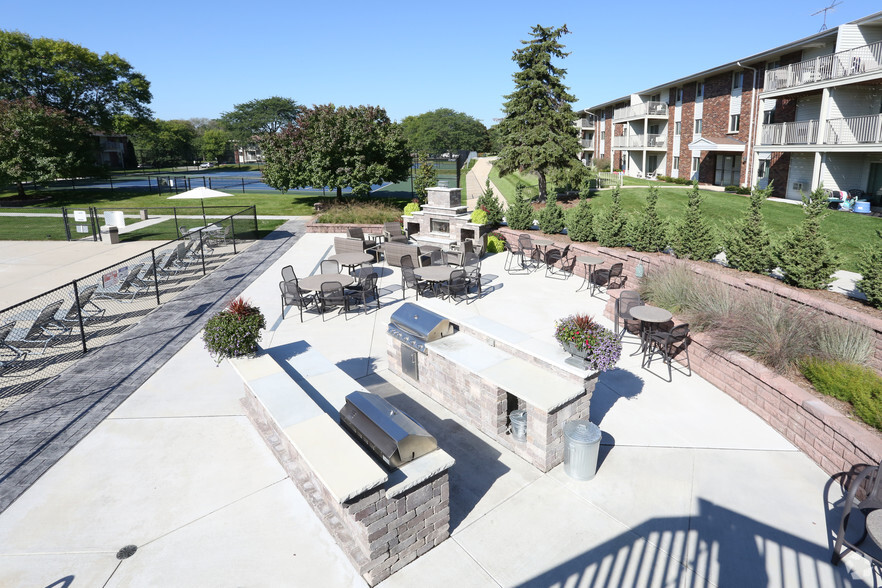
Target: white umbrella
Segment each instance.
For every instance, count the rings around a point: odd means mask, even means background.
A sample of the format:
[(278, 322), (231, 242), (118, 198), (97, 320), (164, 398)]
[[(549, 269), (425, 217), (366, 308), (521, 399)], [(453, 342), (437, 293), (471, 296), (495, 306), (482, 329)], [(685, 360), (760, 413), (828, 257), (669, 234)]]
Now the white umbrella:
[(167, 198), (169, 199), (200, 199), (233, 196), (230, 194), (218, 191), (205, 187), (198, 187)]

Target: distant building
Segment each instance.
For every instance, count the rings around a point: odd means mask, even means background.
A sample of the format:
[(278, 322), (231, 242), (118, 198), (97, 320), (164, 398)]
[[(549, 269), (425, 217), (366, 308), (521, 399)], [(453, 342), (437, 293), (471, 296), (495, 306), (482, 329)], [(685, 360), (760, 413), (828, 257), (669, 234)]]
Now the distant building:
[(593, 158), (609, 157), (613, 168), (622, 169), (627, 175), (641, 177), (654, 174), (689, 178), (712, 185), (767, 185), (772, 179), (776, 195), (795, 200), (821, 185), (832, 190), (862, 190), (876, 207), (882, 202), (882, 12), (813, 35), (804, 39), (582, 110), (576, 124), (581, 133), (581, 161), (588, 163)]
[(239, 146), (234, 149), (235, 164), (246, 164), (262, 162), (262, 151), (255, 145), (249, 145), (244, 147)]
[(97, 146), (96, 164), (103, 165), (112, 168), (120, 168), (124, 167), (125, 157), (129, 142), (128, 136), (124, 134), (114, 134), (108, 133), (96, 132), (91, 135), (97, 140), (98, 148)]

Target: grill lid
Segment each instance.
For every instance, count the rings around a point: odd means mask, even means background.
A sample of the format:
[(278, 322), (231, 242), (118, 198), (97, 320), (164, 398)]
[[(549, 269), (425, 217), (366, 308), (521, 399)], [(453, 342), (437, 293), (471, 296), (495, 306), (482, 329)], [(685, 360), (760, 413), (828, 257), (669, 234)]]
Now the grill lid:
[(355, 391), (346, 396), (346, 403), (340, 412), (341, 422), (370, 448), (379, 457), (389, 466), (396, 467), (422, 456), (437, 448), (437, 441), (422, 426), (378, 395), (365, 392)]
[(404, 303), (392, 314), (390, 325), (421, 340), (428, 342), (453, 334), (455, 330), (454, 325), (446, 318), (420, 306), (412, 303)]

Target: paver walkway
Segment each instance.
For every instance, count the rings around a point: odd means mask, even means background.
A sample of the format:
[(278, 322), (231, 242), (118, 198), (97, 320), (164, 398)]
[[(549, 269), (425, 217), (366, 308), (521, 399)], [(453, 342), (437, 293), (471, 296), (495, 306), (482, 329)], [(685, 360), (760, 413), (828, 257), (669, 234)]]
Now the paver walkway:
[(36, 480), (83, 438), (197, 334), (209, 317), (242, 291), (305, 233), (304, 221), (289, 221), (266, 238), (258, 242), (200, 281), (187, 291), (145, 317), (140, 324), (125, 332), (112, 343), (92, 352), (75, 366), (47, 385), (0, 414), (0, 513), (4, 510)]

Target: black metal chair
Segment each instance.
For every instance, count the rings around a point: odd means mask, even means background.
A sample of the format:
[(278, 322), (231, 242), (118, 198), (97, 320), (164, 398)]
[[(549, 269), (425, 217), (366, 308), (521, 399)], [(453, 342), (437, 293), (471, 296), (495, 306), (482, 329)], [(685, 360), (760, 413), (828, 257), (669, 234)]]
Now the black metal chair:
[(451, 271), (449, 279), (441, 285), (441, 291), (444, 296), (448, 298), (455, 298), (460, 295), (464, 297), (468, 295), (469, 280), (464, 269), (459, 268)]
[(473, 253), (466, 253), (464, 258), (463, 267), (466, 273), (469, 288), (474, 285), (477, 285), (478, 293), (482, 293), (482, 289), (480, 260), (476, 253), (472, 252)]
[(291, 265), (287, 266), (283, 267), (281, 271), (282, 279), (287, 282), (297, 282), (297, 277)]
[[(614, 331), (619, 340), (622, 340), (625, 334), (633, 334), (639, 337), (640, 333), (640, 321), (631, 317), (629, 310), (635, 306), (639, 306), (644, 304), (640, 295), (637, 291), (626, 290), (621, 292), (616, 302), (615, 309)], [(622, 324), (620, 329), (620, 320)]]
[(617, 263), (612, 265), (609, 269), (599, 269), (594, 272), (591, 278), (598, 287), (599, 288), (604, 286), (607, 291), (617, 277), (618, 287), (620, 288), (624, 285), (623, 270), (623, 263)]
[(378, 282), (379, 276), (376, 272), (361, 273), (357, 283), (345, 289), (351, 301), (359, 301), (367, 313), (367, 303), (370, 296), (377, 302), (377, 310), (381, 307), (380, 297), (378, 287)]
[(546, 251), (545, 255), (546, 271), (546, 277), (551, 277), (567, 279), (572, 275), (576, 261), (575, 256), (569, 256), (570, 245), (567, 245), (562, 251), (556, 248), (552, 248)]
[[(838, 565), (844, 555), (851, 551), (856, 551), (869, 558), (878, 566), (882, 566), (882, 561), (867, 553), (860, 546), (867, 537), (866, 517), (874, 510), (882, 508), (882, 476), (880, 472), (882, 462), (878, 465), (864, 467), (848, 486), (848, 490), (845, 500), (831, 560), (834, 565)], [(847, 540), (845, 536), (849, 528), (849, 522), (855, 508), (861, 513), (864, 521), (861, 535), (856, 541)], [(858, 498), (859, 491), (863, 499)]]
[(308, 308), (316, 304), (316, 299), (314, 295), (302, 291), (299, 287), (296, 278), (291, 281), (281, 281), (279, 285), (281, 293), (282, 315), (283, 320), (285, 317), (285, 308), (288, 306), (297, 306), (299, 310), (301, 323), (303, 320), (303, 310)]
[(681, 353), (685, 353), (688, 376), (691, 376), (691, 365), (689, 359), (688, 346), (690, 342), (689, 335), (689, 324), (681, 324), (666, 332), (653, 332), (649, 338), (647, 351), (644, 363), (647, 368), (656, 354), (660, 355), (663, 361), (668, 367), (668, 381), (672, 382), (672, 360)]
[(416, 299), (419, 300), (420, 294), (429, 291), (433, 291), (431, 283), (418, 279), (414, 272), (413, 267), (402, 265), (401, 267), (403, 283), (403, 297), (406, 297), (406, 289), (409, 288), (414, 289), (416, 293)]
[(440, 249), (438, 250), (434, 250), (429, 252), (429, 265), (436, 266), (446, 265), (445, 262), (443, 253)]
[(519, 255), (521, 259), (521, 265), (523, 269), (527, 269), (528, 261), (531, 269), (535, 269), (537, 267), (539, 259), (539, 255), (535, 248), (530, 235), (524, 234), (519, 234), (518, 241)]
[(350, 298), (345, 292), (341, 283), (337, 281), (331, 281), (327, 282), (322, 282), (318, 299), (319, 309), (322, 315), (323, 321), (325, 320), (325, 314), (328, 309), (338, 308), (338, 314), (340, 310), (347, 312), (350, 310)]

